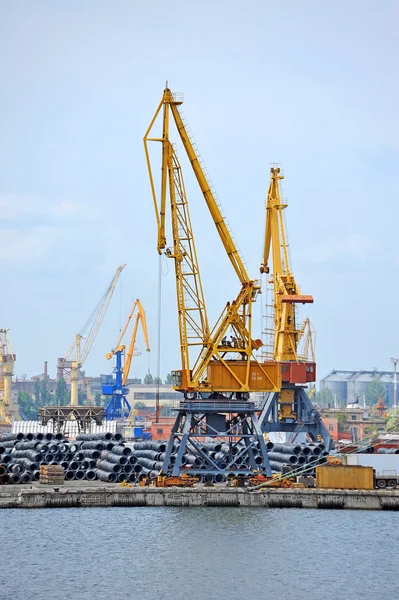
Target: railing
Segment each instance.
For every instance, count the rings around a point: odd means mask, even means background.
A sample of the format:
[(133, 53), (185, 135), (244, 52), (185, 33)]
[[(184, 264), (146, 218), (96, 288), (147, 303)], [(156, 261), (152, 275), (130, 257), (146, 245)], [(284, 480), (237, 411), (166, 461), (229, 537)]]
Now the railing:
[(252, 401), (207, 400), (201, 399), (199, 400), (184, 400), (179, 403), (178, 410), (186, 410), (189, 412), (210, 412), (233, 413), (253, 412), (257, 412), (261, 410), (262, 401), (258, 402)]

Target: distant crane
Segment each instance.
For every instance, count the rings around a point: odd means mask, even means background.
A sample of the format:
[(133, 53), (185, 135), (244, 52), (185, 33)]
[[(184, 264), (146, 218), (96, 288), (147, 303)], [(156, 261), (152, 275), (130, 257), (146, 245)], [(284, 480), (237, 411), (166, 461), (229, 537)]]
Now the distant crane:
[[(111, 397), (104, 412), (105, 419), (112, 420), (118, 418), (126, 418), (131, 416), (132, 409), (127, 399), (128, 389), (126, 386), (133, 357), (142, 353), (137, 352), (135, 346), (139, 322), (141, 323), (147, 352), (150, 352), (145, 311), (139, 299), (134, 302), (116, 345), (115, 349), (105, 355), (108, 360), (116, 356), (116, 364), (113, 372), (115, 375), (111, 382), (104, 383), (102, 387), (102, 394)], [(133, 329), (128, 350), (125, 352), (126, 346), (122, 344), (123, 339), (136, 310), (137, 310)]]
[(14, 361), (16, 360), (16, 356), (12, 351), (8, 336), (8, 330), (4, 329), (0, 329), (0, 406), (0, 422), (4, 424), (11, 424), (13, 420), (21, 420), (17, 407), (12, 400), (12, 378), (14, 366)]
[[(91, 349), (108, 307), (120, 275), (126, 264), (123, 264), (117, 268), (113, 278), (102, 298), (80, 333), (76, 335), (74, 341), (66, 354), (64, 358), (59, 358), (57, 364), (57, 378), (60, 379), (66, 369), (70, 369), (71, 393), (71, 406), (78, 406), (78, 385), (79, 371), (87, 357)], [(83, 338), (83, 333), (86, 329), (92, 323), (90, 330), (86, 338), (83, 347), (81, 347), (81, 341)]]

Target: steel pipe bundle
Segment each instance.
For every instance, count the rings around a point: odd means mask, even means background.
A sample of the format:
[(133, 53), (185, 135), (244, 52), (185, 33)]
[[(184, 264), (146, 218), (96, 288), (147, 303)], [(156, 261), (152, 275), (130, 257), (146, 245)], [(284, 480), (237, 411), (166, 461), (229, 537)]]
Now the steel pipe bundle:
[(127, 456), (129, 456), (132, 452), (130, 448), (122, 445), (115, 445), (112, 450), (112, 453), (115, 454)]
[(79, 453), (83, 458), (82, 460), (87, 458), (96, 460), (100, 458), (101, 452), (97, 449), (81, 449)]
[(122, 455), (115, 454), (111, 452), (107, 452), (105, 449), (104, 451), (102, 451), (100, 456), (102, 460), (105, 460), (109, 462), (117, 463), (121, 465), (126, 465), (129, 461), (129, 457)]
[[(131, 450), (120, 444), (122, 438), (120, 434), (114, 435), (110, 433), (90, 435), (80, 434), (75, 442), (71, 443), (65, 439), (62, 434), (40, 433), (36, 435), (6, 434), (1, 435), (0, 452), (0, 483), (11, 483), (15, 484), (39, 480), (40, 475), (39, 466), (46, 465), (61, 465), (65, 472), (65, 480), (70, 481), (74, 479), (87, 479), (91, 481), (97, 478), (97, 470), (106, 472), (107, 464), (114, 462), (117, 472), (121, 471), (123, 465), (127, 464), (126, 475), (128, 476), (137, 460), (135, 456), (130, 460)], [(119, 447), (115, 454), (110, 452), (115, 446)], [(103, 463), (101, 469), (97, 469), (99, 461)], [(100, 458), (109, 459), (102, 462)]]
[(0, 433), (0, 442), (7, 441), (19, 441), (24, 439), (25, 437), (23, 433), (14, 434), (10, 433)]
[(302, 447), (298, 444), (282, 444), (276, 443), (278, 444), (274, 444), (274, 449), (273, 447), (274, 452), (291, 455), (294, 454), (298, 456), (302, 453)]
[(133, 450), (152, 450), (156, 452), (165, 452), (166, 450), (167, 445), (165, 442), (161, 441), (146, 441), (144, 442), (135, 442), (132, 444)]
[(18, 450), (25, 450), (36, 449), (36, 448), (40, 443), (40, 441), (36, 441), (32, 440), (33, 441), (23, 441), (19, 442), (15, 445), (15, 449)]
[[(315, 467), (319, 464), (323, 464), (327, 461), (326, 457), (329, 453), (325, 449), (325, 444), (313, 443), (307, 444), (275, 444), (272, 452), (268, 452), (270, 464), (273, 472), (283, 473), (292, 471), (301, 472), (303, 469), (306, 474), (314, 474)], [(290, 455), (287, 449), (290, 449), (295, 453)], [(298, 454), (298, 447), (301, 449)], [(284, 448), (285, 452), (280, 451)]]
[(3, 449), (2, 453), (1, 451), (0, 454), (1, 454), (6, 451), (4, 449), (10, 448), (14, 448), (16, 444), (17, 440), (8, 440), (10, 441), (5, 441), (1, 442), (1, 446)]
[[(294, 454), (286, 454), (278, 452), (273, 450), (273, 451), (268, 453), (269, 460), (273, 461), (274, 462), (283, 463), (292, 465), (296, 465), (298, 462), (298, 456)], [(276, 446), (276, 444), (274, 448), (275, 450)]]
[(272, 470), (272, 471), (281, 473), (283, 470), (283, 463), (277, 462), (270, 460), (270, 466)]
[(97, 462), (97, 466), (100, 470), (110, 472), (117, 473), (121, 472), (122, 468), (121, 465), (115, 463), (111, 463), (107, 461), (101, 460)]
[(105, 482), (111, 483), (115, 483), (117, 479), (117, 477), (116, 473), (102, 470), (103, 469), (98, 468), (95, 472), (97, 479), (98, 479)]

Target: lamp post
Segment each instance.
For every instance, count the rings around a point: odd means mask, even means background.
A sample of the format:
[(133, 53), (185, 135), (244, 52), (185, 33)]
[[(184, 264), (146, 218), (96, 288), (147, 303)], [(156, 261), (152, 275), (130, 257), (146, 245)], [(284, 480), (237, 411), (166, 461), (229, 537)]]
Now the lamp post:
[(393, 362), (394, 372), (394, 399), (393, 397), (394, 404), (394, 408), (396, 411), (397, 405), (397, 365), (399, 361), (399, 359), (397, 358), (391, 358), (392, 364)]

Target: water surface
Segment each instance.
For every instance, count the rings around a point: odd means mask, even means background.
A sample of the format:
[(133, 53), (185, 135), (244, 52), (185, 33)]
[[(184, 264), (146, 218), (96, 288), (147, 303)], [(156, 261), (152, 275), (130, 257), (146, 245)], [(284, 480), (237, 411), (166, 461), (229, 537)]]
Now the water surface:
[(123, 508), (26, 510), (22, 509), (0, 511), (0, 559), (1, 571), (0, 600), (203, 600), (273, 599), (280, 600), (399, 600), (398, 560), (399, 556), (398, 513), (392, 512), (286, 509), (219, 508), (144, 508)]

